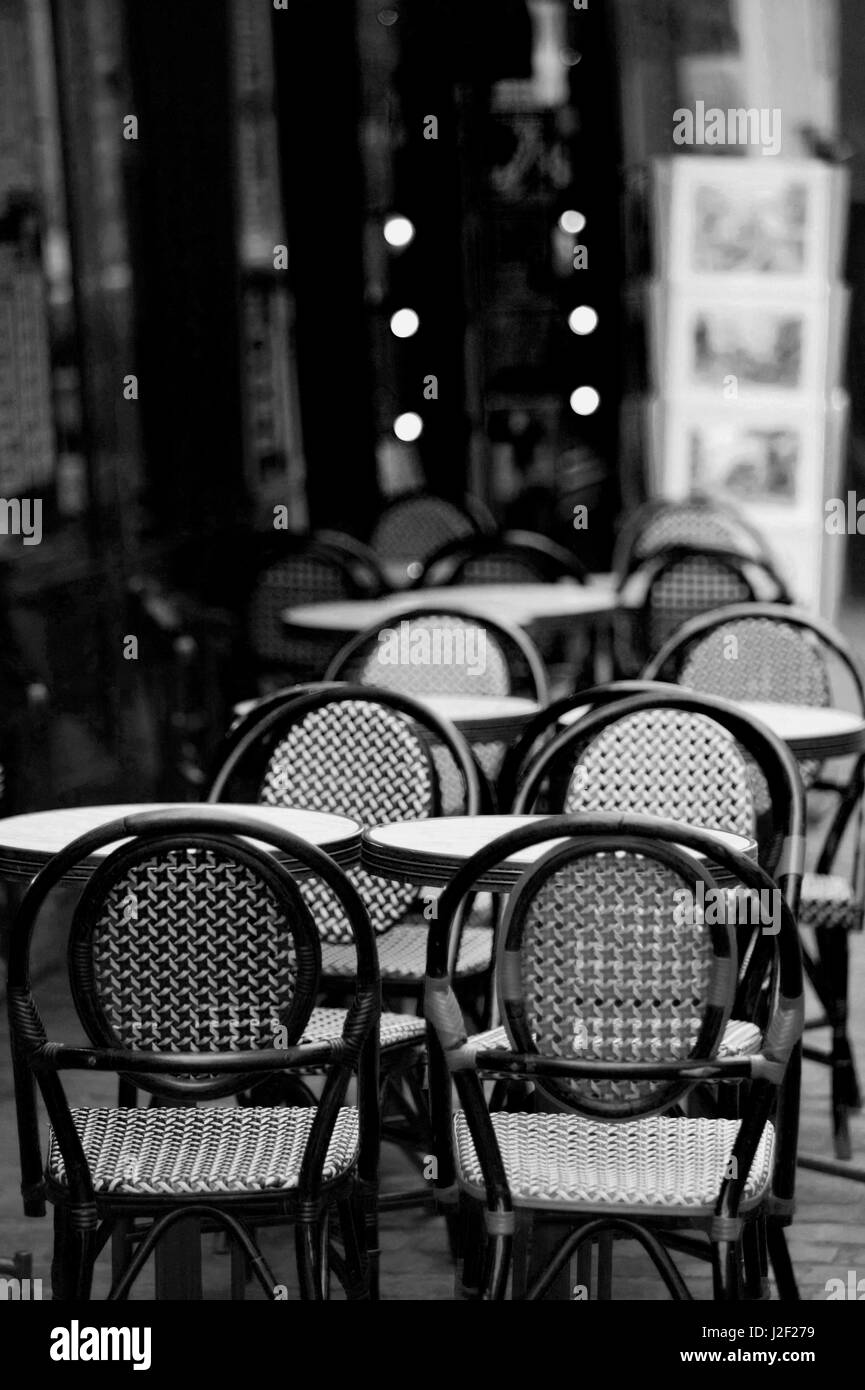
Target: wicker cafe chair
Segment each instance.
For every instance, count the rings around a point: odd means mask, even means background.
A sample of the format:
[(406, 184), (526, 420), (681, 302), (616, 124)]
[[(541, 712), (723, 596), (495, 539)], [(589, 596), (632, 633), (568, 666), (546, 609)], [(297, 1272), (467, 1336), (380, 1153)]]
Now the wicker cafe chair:
[(404, 561), (411, 562), (414, 578), (427, 557), (448, 541), (476, 534), (486, 529), (483, 519), (476, 512), (468, 499), (464, 507), (423, 490), (402, 494), (392, 500), (381, 513), (369, 541), (370, 546), (382, 562)]
[[(277, 1285), (251, 1233), (260, 1222), (293, 1218), (301, 1297), (323, 1299), (333, 1267), (352, 1296), (370, 1296), (378, 1160), (377, 1029), (380, 996), (374, 941), (366, 911), (351, 883), (328, 856), (297, 837), (242, 816), (227, 818), (203, 806), (120, 817), (76, 839), (50, 861), (30, 885), (15, 921), (9, 972), (9, 1002), (25, 1212), (43, 1216), (46, 1197), (55, 1207), (54, 1297), (88, 1299), (96, 1256), (117, 1227), (135, 1251), (113, 1283), (109, 1299), (124, 1299), (153, 1248), (178, 1220), (190, 1216), (231, 1235), (270, 1299)], [(84, 1046), (49, 1042), (30, 987), (30, 952), (34, 926), (49, 890), (95, 851), (124, 840), (94, 871), (70, 920), (68, 956), (71, 992), (88, 1041)], [(356, 949), (356, 994), (339, 1041), (302, 1045), (319, 983), (321, 942), (290, 870), (315, 873), (339, 901)], [(323, 1092), (317, 1107), (195, 1105), (232, 1096), (284, 1071), (312, 1063), (327, 1068)], [(69, 1107), (60, 1073), (70, 1070), (116, 1072), (164, 1103), (137, 1107)], [(41, 1092), (51, 1125), (46, 1164), (42, 1165), (35, 1083)], [(345, 1252), (339, 1256), (327, 1239), (332, 1213), (340, 1218)], [(348, 1086), (357, 1075), (357, 1108), (345, 1106)]]
[[(600, 706), (545, 747), (527, 770), (512, 808), (517, 813), (538, 809), (586, 813), (602, 809), (655, 814), (708, 828), (756, 836), (760, 866), (771, 875), (795, 915), (799, 909), (805, 843), (803, 794), (794, 758), (782, 741), (734, 705), (667, 686), (613, 703), (603, 703), (608, 691), (586, 692), (587, 702)], [(725, 1050), (751, 1051), (755, 1044), (757, 1027), (763, 1027), (766, 997), (762, 987), (768, 938), (746, 910), (740, 916), (740, 975), (735, 1018), (725, 1039)], [(795, 1181), (795, 1147), (779, 1156), (773, 1227), (791, 1219)], [(774, 1245), (773, 1258), (779, 1287), (797, 1297), (784, 1245)], [(755, 767), (764, 788), (765, 813), (755, 816), (752, 790)]]
[[(773, 1182), (783, 1132), (791, 1127), (783, 1083), (801, 1031), (802, 975), (796, 923), (786, 901), (770, 948), (771, 1009), (762, 1047), (751, 1056), (718, 1055), (736, 991), (736, 946), (730, 924), (678, 923), (679, 893), (714, 890), (716, 880), (688, 851), (697, 850), (757, 893), (775, 886), (764, 871), (705, 831), (641, 815), (590, 814), (584, 818), (555, 817), (508, 833), (469, 860), (445, 889), (430, 937), (426, 1007), (430, 1028), (431, 1097), (440, 1157), (438, 1183), (446, 1194), (456, 1182), (474, 1239), (466, 1244), (463, 1287), (470, 1296), (501, 1300), (506, 1294), (514, 1244), (513, 1298), (540, 1299), (587, 1242), (617, 1234), (633, 1237), (645, 1248), (674, 1299), (691, 1297), (670, 1255), (670, 1248), (711, 1259), (715, 1297), (726, 1300), (763, 1293), (766, 1241), (785, 1242), (772, 1216)], [(499, 997), (510, 1048), (479, 1052), (470, 1043), (447, 973), (449, 923), (460, 902), (481, 874), (522, 847), (563, 839), (533, 865), (511, 896), (500, 942)], [(709, 1080), (745, 1083), (739, 1119), (690, 1117), (677, 1112), (691, 1089)], [(533, 1113), (490, 1113), (481, 1081), (503, 1076), (534, 1082), (545, 1108)], [(567, 1223), (567, 1230), (541, 1268), (529, 1272), (528, 1240), (539, 1222)], [(451, 1081), (462, 1108), (450, 1119)], [(599, 1296), (609, 1296), (607, 1273), (599, 1279)]]
[[(311, 692), (264, 711), (235, 744), (212, 783), (207, 798), (212, 802), (232, 798), (239, 778), (245, 795), (256, 786), (255, 799), (269, 805), (333, 812), (349, 816), (368, 828), (401, 820), (423, 819), (440, 814), (441, 790), (431, 749), (441, 746), (457, 770), (461, 788), (460, 813), (474, 815), (480, 807), (479, 773), (467, 745), (453, 726), (410, 697), (375, 687), (344, 684)], [(384, 994), (387, 998), (420, 997), (423, 979), (428, 918), (415, 910), (419, 895), (415, 887), (382, 880), (357, 867), (347, 873), (365, 903), (376, 935)], [(353, 981), (351, 939), (340, 906), (321, 884), (302, 885), (322, 937), (322, 985), (338, 993)], [(485, 991), (491, 959), (492, 929), (466, 925), (461, 942), (458, 975), (470, 994)], [(423, 1039), (418, 1019), (393, 1014), (394, 1029), (401, 1018), (411, 1040)], [(383, 1029), (391, 1016), (383, 1015)]]
[(353, 561), (348, 555), (314, 540), (289, 536), (281, 536), (268, 540), (246, 603), (246, 641), (262, 690), (270, 689), (280, 679), (283, 684), (287, 675), (300, 679), (318, 679), (333, 654), (334, 642), (330, 637), (287, 638), (284, 632), (282, 614), (287, 607), (313, 602), (370, 597), (369, 592), (358, 579)]
[[(830, 626), (803, 612), (778, 605), (731, 606), (688, 623), (663, 647), (645, 671), (648, 678), (664, 674), (690, 688), (736, 700), (767, 701), (823, 707), (853, 703), (858, 714), (865, 716), (865, 688), (855, 659), (845, 639)], [(832, 1038), (829, 1052), (805, 1047), (802, 1055), (832, 1068), (834, 1150), (839, 1158), (850, 1158), (849, 1110), (862, 1104), (848, 1032), (849, 1000), (849, 932), (862, 930), (865, 883), (861, 858), (865, 755), (845, 760), (850, 771), (840, 780), (828, 780), (818, 760), (800, 759), (799, 768), (805, 788), (833, 794), (837, 802), (816, 860), (815, 871), (804, 875), (798, 925), (815, 932), (816, 955), (805, 950), (805, 970), (822, 1008), (822, 1016), (806, 1023), (808, 1029), (829, 1026)], [(836, 871), (836, 860), (854, 816), (853, 865), (850, 878)]]
[(736, 509), (709, 499), (696, 497), (678, 500), (659, 498), (652, 499), (627, 514), (618, 535), (613, 560), (613, 572), (623, 578), (650, 557), (673, 546), (683, 545), (703, 550), (719, 549), (751, 559), (771, 564), (771, 557), (763, 537)]
[(703, 550), (687, 546), (674, 546), (655, 554), (619, 583), (621, 607), (617, 615), (615, 655), (621, 674), (632, 674), (647, 662), (682, 624), (695, 616), (730, 604), (748, 601), (769, 600), (788, 603), (789, 596), (781, 580), (765, 565), (719, 549)]
[[(418, 697), (428, 695), (525, 696), (544, 706), (548, 699), (548, 683), (543, 661), (533, 642), (520, 629), (462, 609), (448, 607), (444, 590), (441, 602), (420, 603), (387, 623), (378, 624), (357, 635), (338, 653), (325, 674), (325, 679), (356, 681)], [(494, 784), (505, 753), (504, 743), (494, 740), (472, 745), (490, 785)], [(453, 806), (453, 768), (441, 751), (433, 753), (443, 781), (443, 806), (447, 813)]]

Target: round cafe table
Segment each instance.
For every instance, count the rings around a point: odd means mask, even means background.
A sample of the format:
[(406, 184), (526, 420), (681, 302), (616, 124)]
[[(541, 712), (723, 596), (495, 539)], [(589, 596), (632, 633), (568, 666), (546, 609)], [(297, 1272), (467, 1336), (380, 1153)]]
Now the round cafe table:
[[(148, 811), (205, 809), (200, 803), (140, 803), (91, 806), (42, 811), (0, 819), (0, 879), (16, 881), (31, 879), (53, 856), (80, 835), (112, 820)], [(361, 828), (356, 822), (345, 817), (311, 811), (277, 808), (255, 804), (221, 803), (206, 806), (207, 812), (228, 823), (238, 816), (253, 818), (271, 827), (292, 833), (321, 849), (343, 868), (356, 864), (360, 858)], [(64, 878), (64, 882), (84, 882), (121, 840), (98, 851), (75, 866)], [(277, 859), (298, 878), (310, 872), (289, 856), (278, 854)]]
[(590, 622), (610, 614), (617, 608), (617, 596), (607, 576), (585, 586), (573, 582), (524, 584), (453, 585), (393, 594), (371, 600), (345, 600), (293, 606), (283, 611), (282, 620), (288, 636), (309, 636), (310, 632), (347, 639), (369, 627), (397, 619), (401, 614), (421, 605), (433, 609), (438, 602), (443, 608), (464, 610), (480, 619), (485, 617), (521, 628), (564, 624), (570, 628), (581, 621)]
[[(451, 695), (414, 695), (413, 697), (437, 715), (453, 724), (463, 735), (469, 743), (508, 742), (521, 732), (540, 707), (535, 701), (517, 696)], [(257, 700), (246, 700), (234, 705), (233, 712), (238, 719), (248, 714), (256, 706)]]
[[(362, 864), (367, 871), (380, 877), (428, 887), (445, 886), (461, 866), (474, 854), (508, 831), (539, 822), (550, 817), (530, 815), (488, 815), (473, 817), (437, 817), (424, 820), (399, 822), (366, 830), (362, 838)], [(477, 889), (493, 892), (508, 892), (515, 887), (524, 872), (561, 840), (550, 840), (522, 850), (493, 867), (477, 881)], [(714, 835), (730, 847), (756, 859), (757, 845), (753, 839), (728, 832), (712, 831)], [(720, 887), (726, 886), (730, 877), (718, 866), (709, 865)], [(688, 850), (697, 858), (703, 857), (698, 851)]]

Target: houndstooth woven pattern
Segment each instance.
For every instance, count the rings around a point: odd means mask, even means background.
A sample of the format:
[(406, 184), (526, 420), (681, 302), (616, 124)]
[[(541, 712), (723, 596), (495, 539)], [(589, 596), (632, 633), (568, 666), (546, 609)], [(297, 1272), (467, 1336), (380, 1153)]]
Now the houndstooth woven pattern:
[[(513, 1201), (520, 1206), (558, 1205), (564, 1203), (593, 1208), (613, 1206), (641, 1209), (686, 1207), (711, 1212), (717, 1199), (739, 1127), (737, 1120), (655, 1116), (614, 1125), (568, 1114), (537, 1114), (496, 1112), (491, 1117)], [(465, 1116), (461, 1110), (453, 1116), (458, 1183), (474, 1196), (484, 1196), (483, 1176)], [(774, 1128), (765, 1126), (743, 1193), (742, 1209), (755, 1205), (768, 1190), (774, 1158)]]
[[(370, 701), (339, 701), (311, 711), (290, 728), (272, 752), (258, 797), (263, 804), (328, 812), (349, 816), (367, 828), (397, 821), (424, 819), (431, 816), (434, 804), (434, 774), (426, 746), (407, 717)], [(400, 920), (417, 897), (416, 888), (376, 877), (357, 867), (346, 871), (365, 902), (374, 930), (384, 933)], [(324, 941), (351, 943), (351, 932), (340, 907), (328, 886), (315, 879), (299, 885)]]
[[(775, 619), (755, 618), (731, 621), (714, 630), (690, 647), (678, 678), (679, 683), (699, 692), (733, 700), (766, 701), (825, 708), (831, 704), (831, 689), (826, 663), (818, 644), (805, 632)], [(799, 760), (800, 775), (806, 788), (813, 783), (819, 768), (819, 761)]]
[[(522, 927), (521, 978), (526, 1024), (541, 1055), (614, 1061), (669, 1060), (691, 1056), (699, 1034), (713, 974), (713, 951), (708, 931), (678, 924), (674, 911), (681, 900), (674, 895), (687, 886), (680, 875), (664, 864), (629, 853), (598, 853), (555, 869), (520, 905), (525, 914)], [(668, 1083), (581, 1079), (564, 1083), (577, 1102), (580, 1095), (604, 1101), (645, 1100), (668, 1087)]]
[[(315, 1108), (266, 1107), (74, 1108), (71, 1114), (85, 1154), (97, 1195), (119, 1194), (176, 1197), (289, 1191), (296, 1187), (315, 1113)], [(348, 1172), (356, 1160), (358, 1148), (358, 1115), (354, 1108), (343, 1108), (339, 1112), (323, 1168), (324, 1181), (330, 1181)], [(65, 1166), (55, 1136), (51, 1133), (46, 1172), (55, 1185), (66, 1186)]]
[[(761, 1031), (756, 1025), (743, 1021), (731, 1020), (726, 1027), (718, 1051), (718, 1057), (725, 1057), (756, 1054), (760, 1049), (762, 1038)], [(500, 1026), (477, 1033), (468, 1038), (466, 1045), (471, 1052), (479, 1052), (504, 1049), (511, 1050), (511, 1045), (504, 1027)]]
[(447, 542), (475, 534), (475, 526), (458, 508), (445, 499), (424, 496), (397, 501), (389, 507), (379, 520), (371, 540), (371, 547), (382, 560), (400, 560), (408, 557), (422, 562)]
[[(416, 982), (423, 979), (426, 970), (427, 922), (415, 924), (401, 924), (391, 928), (377, 943), (382, 980), (402, 980)], [(494, 934), (489, 927), (467, 927), (463, 929), (456, 973), (460, 975), (479, 973), (488, 969), (491, 961)], [(345, 946), (324, 944), (322, 949), (323, 973), (341, 978), (354, 976), (355, 971), (353, 955)]]
[(608, 810), (648, 814), (750, 836), (754, 832), (754, 810), (746, 762), (731, 735), (711, 719), (688, 711), (658, 709), (630, 715), (603, 729), (582, 751), (570, 777), (565, 799), (566, 812)]
[(657, 651), (682, 624), (695, 615), (728, 605), (748, 600), (752, 597), (751, 585), (729, 565), (709, 555), (686, 556), (666, 568), (652, 580), (646, 600), (649, 627), (648, 636), (652, 651)]
[(290, 922), (268, 885), (247, 866), (205, 849), (172, 849), (136, 863), (108, 890), (93, 936), (93, 961), (99, 1003), (110, 1026), (121, 1044), (135, 1050), (212, 1051), (271, 1047), (273, 1031), (292, 1001), (296, 976), (296, 960)]
[(300, 555), (288, 557), (268, 568), (260, 577), (250, 605), (247, 617), (251, 644), (258, 658), (300, 662), (311, 655), (321, 656), (322, 645), (311, 640), (287, 640), (282, 627), (282, 612), (289, 606), (318, 601), (345, 599), (353, 596), (351, 585), (338, 566), (318, 557)]
[(863, 924), (863, 906), (855, 897), (852, 885), (844, 876), (807, 873), (803, 877), (801, 899), (798, 920), (800, 926), (812, 929), (825, 928), (849, 931), (861, 931)]
[(423, 656), (424, 639), (429, 645), (429, 660), (392, 663), (386, 660), (387, 650), (376, 637), (372, 639), (371, 648), (360, 656), (357, 680), (409, 695), (505, 695), (511, 693), (511, 678), (505, 653), (490, 630), (476, 621), (451, 614), (430, 614), (393, 620), (392, 631), (402, 633), (402, 623), (408, 624), (408, 657)]

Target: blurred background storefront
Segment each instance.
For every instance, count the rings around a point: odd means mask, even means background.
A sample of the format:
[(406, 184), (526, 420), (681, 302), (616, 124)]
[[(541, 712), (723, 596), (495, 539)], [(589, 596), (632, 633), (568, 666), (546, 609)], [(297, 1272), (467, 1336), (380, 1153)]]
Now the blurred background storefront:
[[(245, 573), (277, 515), (290, 532), (333, 527), (364, 538), (387, 497), (420, 485), (453, 500), (472, 493), (501, 523), (526, 527), (573, 546), (575, 507), (586, 506), (592, 522), (578, 537), (580, 559), (592, 570), (608, 569), (617, 513), (652, 488), (647, 417), (639, 402), (651, 398), (646, 316), (633, 315), (629, 288), (652, 276), (648, 169), (654, 156), (689, 157), (673, 141), (672, 111), (711, 91), (718, 103), (783, 109), (784, 157), (849, 169), (852, 208), (844, 278), (852, 286), (847, 377), (850, 434), (837, 485), (865, 488), (865, 409), (855, 390), (865, 328), (865, 100), (860, 93), (865, 31), (857, 0), (417, 0), (316, 4), (254, 0), (0, 0), (0, 479), (3, 496), (43, 499), (41, 544), (0, 535), (6, 630), (1, 675), (36, 710), (33, 752), (17, 771), (27, 806), (179, 792), (185, 758), (189, 771), (244, 685), (231, 632)], [(853, 545), (847, 546), (847, 587), (860, 585)], [(596, 316), (590, 332), (575, 311), (588, 305)]]

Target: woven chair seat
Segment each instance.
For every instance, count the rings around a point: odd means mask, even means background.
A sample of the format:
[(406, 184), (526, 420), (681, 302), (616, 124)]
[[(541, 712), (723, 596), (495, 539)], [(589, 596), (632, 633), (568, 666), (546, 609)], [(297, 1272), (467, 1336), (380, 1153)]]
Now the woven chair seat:
[[(382, 980), (422, 980), (425, 974), (428, 922), (396, 925), (376, 938)], [(467, 927), (463, 930), (456, 972), (457, 976), (481, 973), (489, 968), (493, 944), (493, 931), (485, 927)], [(353, 977), (356, 967), (356, 960), (353, 948), (322, 942), (322, 965), (324, 975), (345, 978)]]
[[(424, 1018), (407, 1013), (383, 1012), (380, 1018), (379, 1036), (381, 1049), (414, 1043), (421, 1044), (425, 1041), (426, 1025)], [(341, 1038), (347, 1010), (327, 1007), (314, 1009), (301, 1040), (303, 1044), (319, 1043)]]
[[(73, 1108), (71, 1113), (88, 1163), (97, 1196), (110, 1194), (196, 1198), (226, 1194), (262, 1194), (295, 1189), (316, 1109), (309, 1107), (233, 1107)], [(327, 1183), (350, 1172), (358, 1153), (358, 1114), (354, 1108), (342, 1108), (339, 1113), (323, 1168), (323, 1178)], [(54, 1133), (50, 1134), (46, 1176), (59, 1187), (66, 1186), (65, 1167)]]
[(817, 927), (860, 931), (863, 925), (863, 905), (856, 901), (851, 883), (844, 876), (805, 873), (803, 877), (801, 900), (798, 920), (801, 927), (813, 928)]
[[(657, 1116), (616, 1124), (601, 1123), (571, 1114), (496, 1113), (491, 1116), (514, 1205), (535, 1208), (620, 1209), (664, 1213), (677, 1206), (710, 1214), (714, 1208), (738, 1129), (738, 1120)], [(480, 1166), (463, 1111), (453, 1116), (458, 1184), (472, 1196), (482, 1199), (485, 1194)], [(767, 1190), (772, 1170), (775, 1130), (766, 1125), (742, 1197), (741, 1210), (755, 1206)]]
[[(762, 1041), (761, 1031), (755, 1024), (732, 1020), (727, 1025), (718, 1052), (718, 1056), (750, 1055), (758, 1052)], [(505, 1028), (501, 1026), (477, 1033), (468, 1038), (467, 1046), (474, 1052), (484, 1051), (510, 1047)]]

